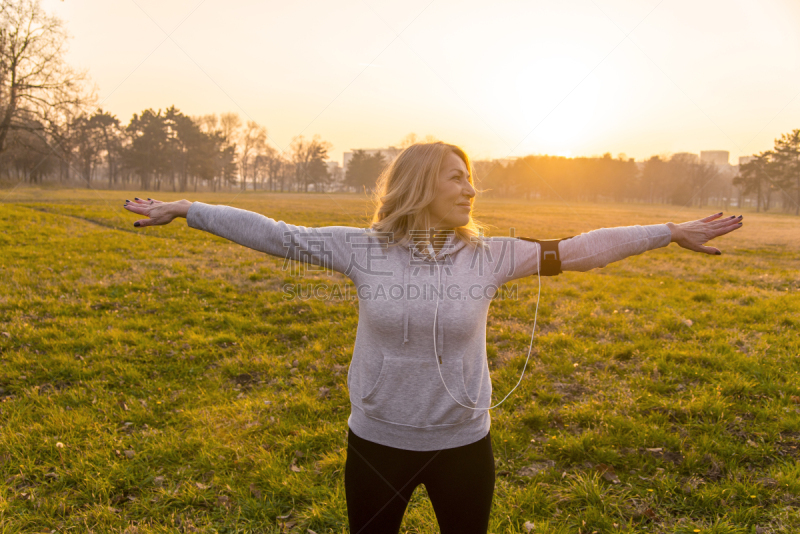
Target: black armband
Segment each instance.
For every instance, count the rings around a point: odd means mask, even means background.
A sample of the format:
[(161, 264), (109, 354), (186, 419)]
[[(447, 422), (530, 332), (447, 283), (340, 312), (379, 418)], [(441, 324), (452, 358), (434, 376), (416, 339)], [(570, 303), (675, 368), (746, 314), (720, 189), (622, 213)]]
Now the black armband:
[(569, 239), (574, 236), (557, 239), (539, 239), (520, 237), (519, 239), (531, 242), (535, 242), (540, 244), (540, 251), (539, 266), (540, 264), (539, 274), (543, 276), (554, 276), (561, 273), (561, 263), (558, 245), (563, 240)]

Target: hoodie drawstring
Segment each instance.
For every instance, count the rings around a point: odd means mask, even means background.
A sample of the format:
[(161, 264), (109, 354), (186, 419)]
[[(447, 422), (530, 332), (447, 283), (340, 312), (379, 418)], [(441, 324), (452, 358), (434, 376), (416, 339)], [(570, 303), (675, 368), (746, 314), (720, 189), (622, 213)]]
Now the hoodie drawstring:
[[(437, 353), (441, 362), (444, 350), (444, 332), (443, 323), (440, 319), (441, 316), (437, 315)], [(447, 276), (447, 270), (445, 266), (439, 266), (437, 261), (437, 269), (443, 269), (442, 285), (437, 288), (437, 294), (441, 288), (443, 292), (446, 286)], [(444, 297), (444, 293), (436, 296), (441, 299), (440, 311), (443, 311)], [(438, 277), (437, 278), (437, 284), (438, 282)]]
[[(408, 296), (410, 281), (411, 260), (413, 256), (413, 247), (409, 247), (409, 256), (407, 264), (403, 266), (403, 293), (404, 297), (403, 308), (403, 344), (409, 341), (408, 327), (409, 323), (408, 302), (409, 298)], [(436, 288), (437, 297), (444, 301), (444, 288), (446, 288), (447, 277), (446, 258), (450, 253), (445, 251), (443, 254), (444, 264), (440, 266), (431, 247), (429, 249), (430, 257), (433, 258), (435, 271), (438, 276), (440, 268), (444, 270), (442, 280), (442, 285)], [(444, 329), (443, 324), (437, 316), (437, 325), (436, 345), (438, 354), (441, 356), (444, 349)], [(434, 282), (439, 284), (439, 275)], [(442, 293), (439, 292), (441, 288)]]
[(403, 310), (404, 334), (403, 343), (408, 343), (408, 296), (407, 292), (409, 291), (409, 272), (410, 268), (412, 251), (409, 248), (409, 257), (408, 264), (404, 266), (403, 287), (404, 301)]

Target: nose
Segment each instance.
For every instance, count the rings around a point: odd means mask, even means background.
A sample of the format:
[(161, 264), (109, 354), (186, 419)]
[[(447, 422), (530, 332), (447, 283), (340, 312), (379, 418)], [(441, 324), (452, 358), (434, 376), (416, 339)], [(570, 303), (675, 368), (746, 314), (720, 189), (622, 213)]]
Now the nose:
[(471, 199), (471, 198), (475, 197), (476, 193), (476, 192), (474, 188), (471, 183), (467, 182), (467, 187), (464, 191), (464, 194)]

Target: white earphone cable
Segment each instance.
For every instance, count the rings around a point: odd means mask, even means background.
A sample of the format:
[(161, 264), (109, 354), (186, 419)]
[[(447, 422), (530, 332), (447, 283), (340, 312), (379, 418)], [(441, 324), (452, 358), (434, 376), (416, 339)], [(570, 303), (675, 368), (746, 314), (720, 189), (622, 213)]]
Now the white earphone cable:
[[(486, 408), (477, 408), (466, 406), (458, 401), (452, 394), (446, 384), (442, 375), (441, 368), (437, 351), (437, 340), (436, 331), (438, 312), (439, 296), (437, 293), (437, 300), (433, 325), (433, 338), (435, 359), (441, 380), (446, 390), (450, 396), (456, 403), (465, 408), (473, 410), (490, 410), (496, 408), (506, 400), (519, 386), (523, 377), (529, 361), (532, 350), (532, 346), (535, 332), (538, 314), (538, 309), (541, 292), (540, 264), (537, 260), (537, 268), (538, 288), (536, 308), (533, 327), (529, 349), (525, 364), (519, 379), (517, 383), (502, 400), (493, 406)], [(437, 290), (440, 289), (441, 284), (441, 271), (437, 262), (438, 283)], [(444, 288), (441, 289), (444, 293)]]

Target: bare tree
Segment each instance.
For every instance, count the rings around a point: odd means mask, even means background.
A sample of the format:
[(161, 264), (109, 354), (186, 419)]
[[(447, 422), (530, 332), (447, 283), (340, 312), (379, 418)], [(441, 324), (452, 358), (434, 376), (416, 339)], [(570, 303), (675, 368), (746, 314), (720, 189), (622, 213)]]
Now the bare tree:
[(402, 150), (418, 142), (418, 136), (414, 133), (409, 133), (400, 141), (399, 145)]
[(117, 178), (117, 173), (120, 156), (122, 149), (122, 142), (123, 132), (118, 118), (111, 114), (98, 109), (90, 119), (90, 123), (94, 126), (101, 141), (102, 148), (105, 152), (108, 169), (108, 185), (110, 189)]
[(264, 152), (264, 177), (267, 181), (267, 189), (271, 191), (276, 190), (280, 182), (280, 190), (283, 191), (284, 183), (284, 178), (286, 174), (286, 170), (288, 163), (282, 153), (272, 146), (266, 145)]
[(332, 145), (328, 142), (320, 140), (316, 134), (311, 140), (305, 140), (302, 135), (295, 138), (291, 144), (292, 158), (295, 168), (295, 178), (298, 190), (302, 187), (303, 192), (308, 192), (308, 185), (314, 183), (317, 190), (322, 189), (329, 179), (329, 174), (327, 170), (327, 166), (324, 162)]
[(212, 134), (219, 131), (220, 127), (219, 123), (219, 119), (216, 114), (213, 113), (211, 114), (196, 116), (191, 116), (192, 121), (200, 128), (202, 132), (208, 134)]
[[(46, 133), (52, 146), (48, 153), (54, 155), (58, 160), (59, 181), (63, 183), (71, 180), (73, 165), (77, 142), (76, 138), (77, 134), (76, 129), (77, 119), (85, 113), (76, 105), (56, 106), (48, 111)], [(31, 134), (36, 134), (43, 142), (47, 142), (41, 131), (35, 131)]]
[(23, 130), (18, 130), (10, 133), (6, 141), (7, 146), (0, 169), (8, 178), (35, 183), (39, 183), (43, 181), (44, 176), (54, 171), (57, 167), (58, 158), (52, 155), (50, 148), (42, 137), (31, 131)]
[(237, 113), (224, 113), (220, 115), (219, 122), (219, 130), (228, 145), (234, 145), (239, 134), (239, 130), (242, 125), (241, 119)]
[(245, 129), (241, 136), (241, 154), (240, 158), (241, 184), (242, 190), (246, 190), (248, 175), (252, 180), (254, 191), (257, 187), (257, 175), (263, 159), (261, 155), (266, 146), (267, 136), (267, 130), (254, 121), (248, 121)]
[(3, 0), (0, 6), (0, 155), (4, 150), (9, 133), (16, 130), (37, 130), (43, 135), (45, 126), (51, 122), (52, 108), (81, 104), (81, 92), (85, 74), (74, 70), (67, 65), (64, 59), (68, 37), (61, 19), (47, 14), (40, 6), (39, 0)]
[(421, 140), (414, 132), (408, 134), (400, 141), (399, 146), (402, 150), (414, 144), (419, 143), (433, 143), (439, 141), (435, 136), (429, 134), (424, 136)]
[(95, 126), (95, 122), (91, 121), (86, 115), (81, 115), (75, 121), (73, 125), (73, 136), (76, 148), (78, 164), (78, 169), (87, 188), (91, 188), (91, 183), (95, 168), (99, 164), (101, 155), (101, 139), (98, 130)]

